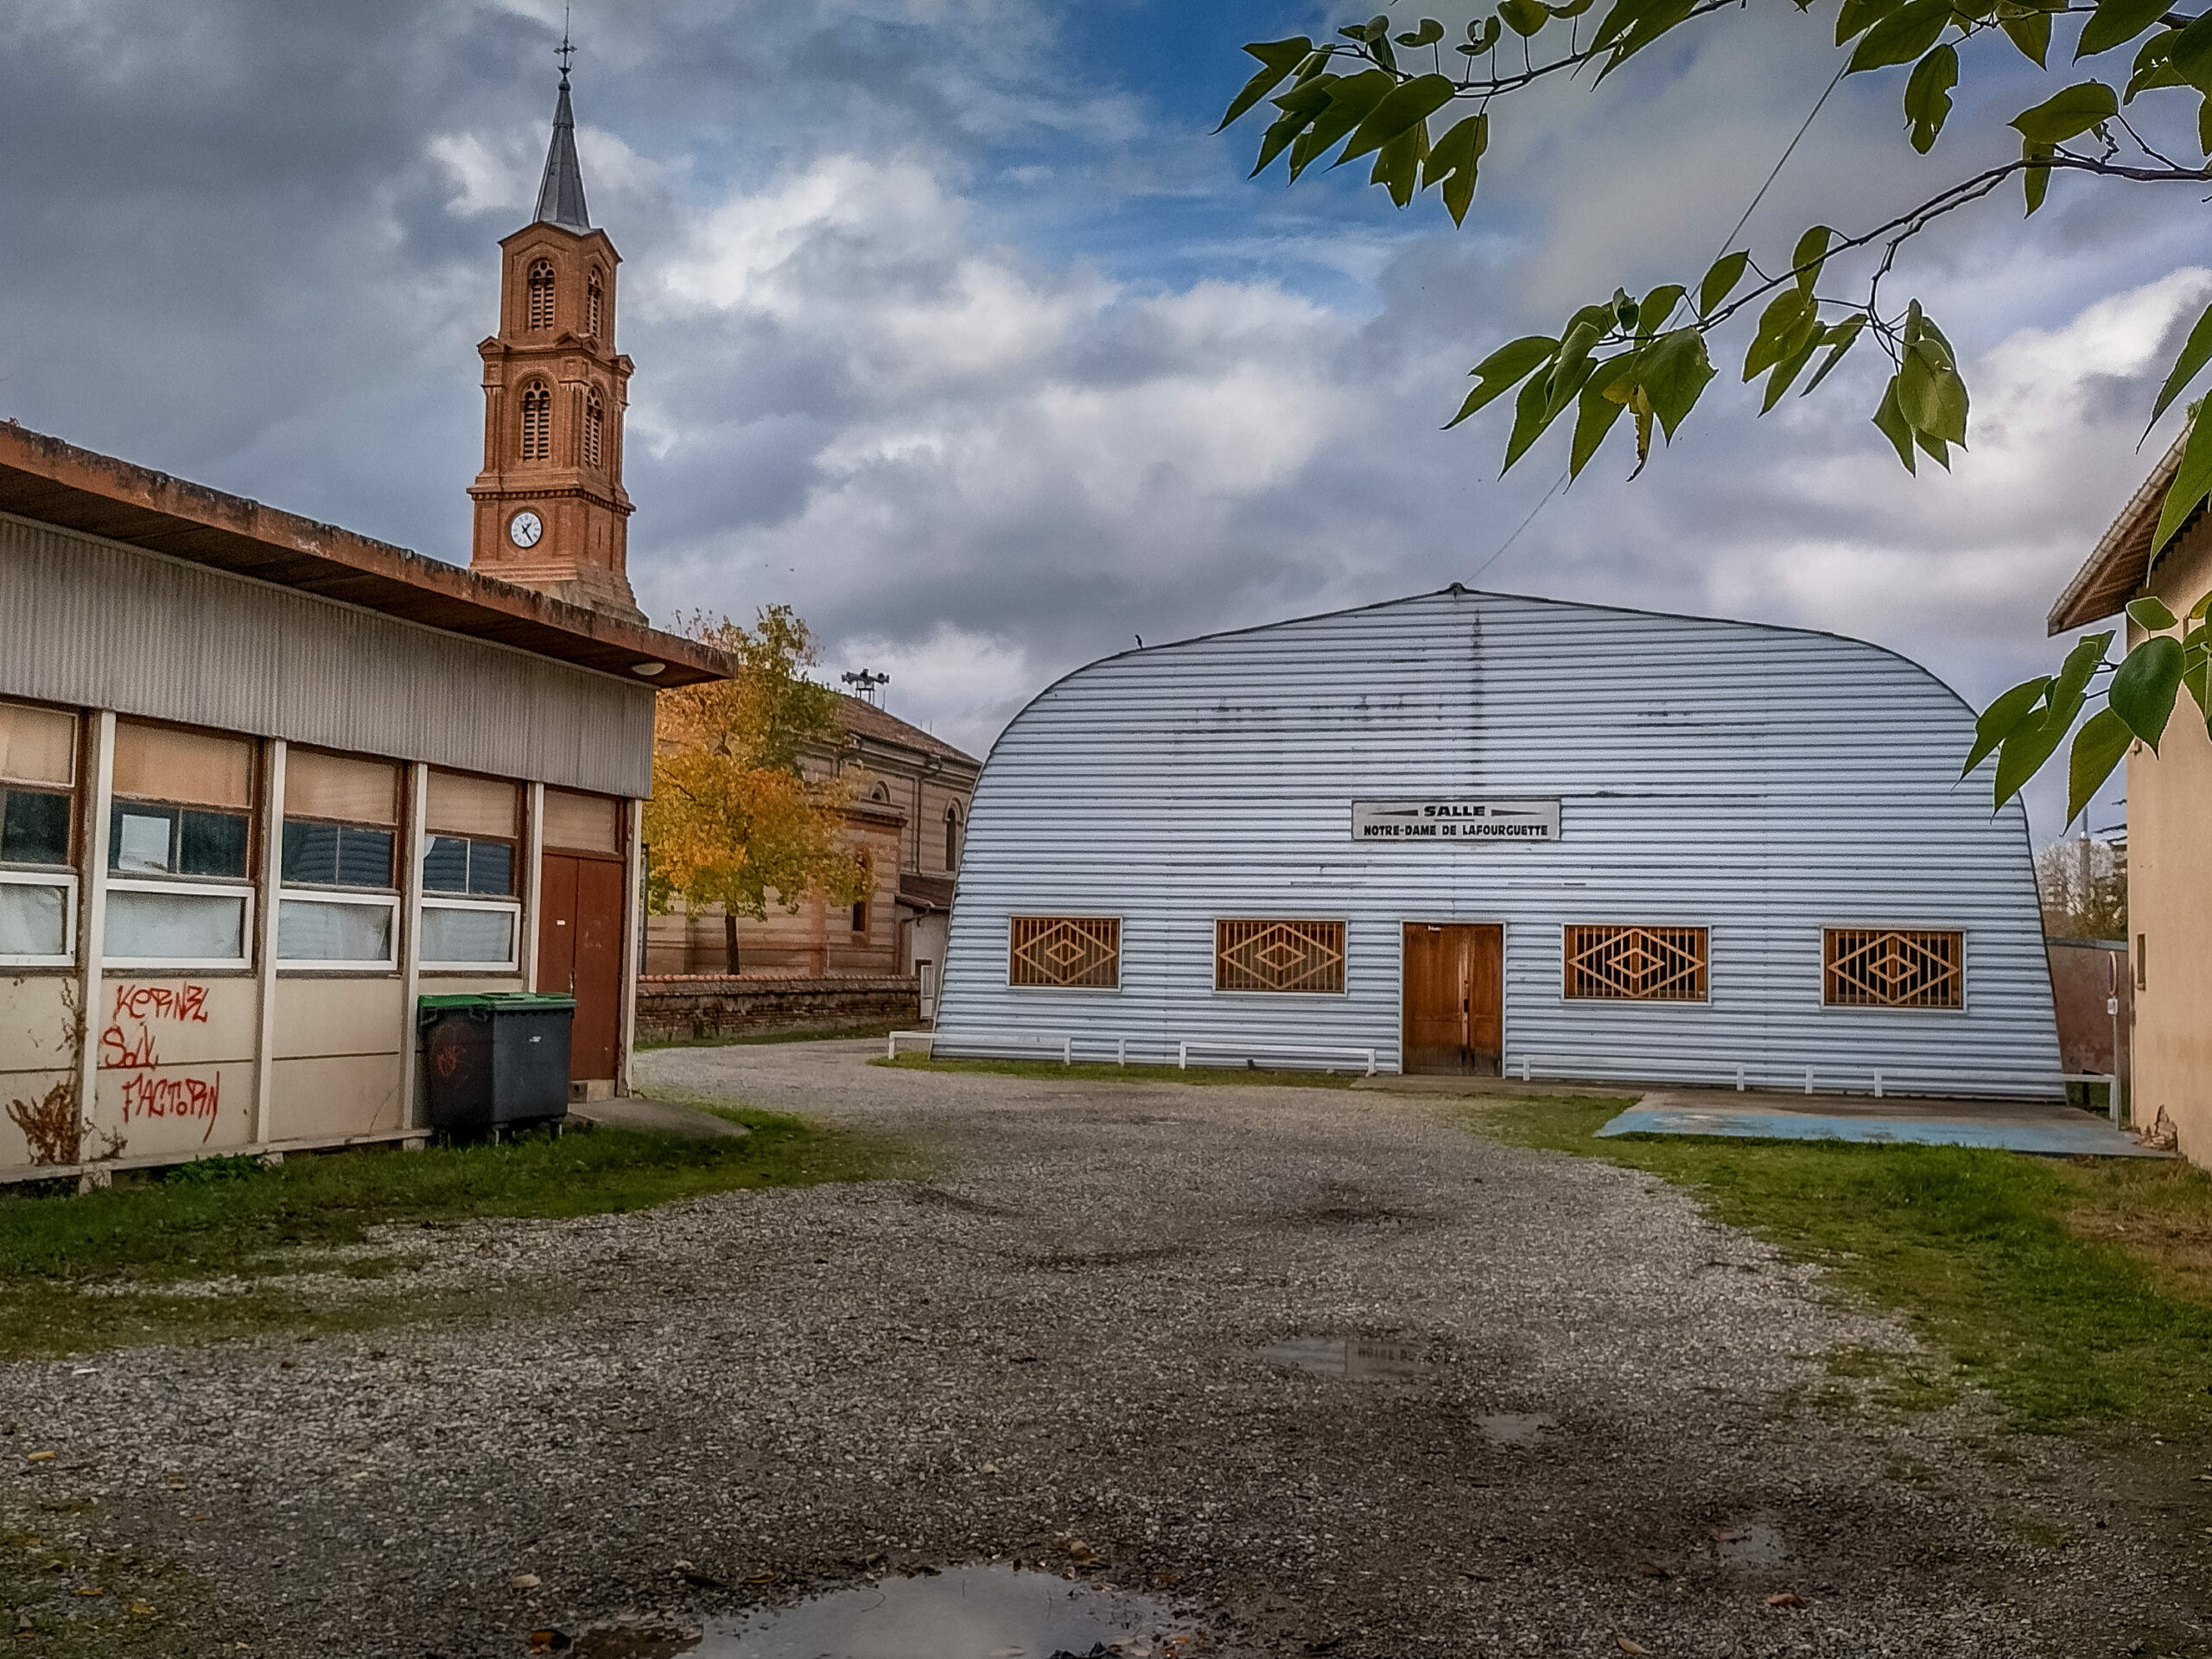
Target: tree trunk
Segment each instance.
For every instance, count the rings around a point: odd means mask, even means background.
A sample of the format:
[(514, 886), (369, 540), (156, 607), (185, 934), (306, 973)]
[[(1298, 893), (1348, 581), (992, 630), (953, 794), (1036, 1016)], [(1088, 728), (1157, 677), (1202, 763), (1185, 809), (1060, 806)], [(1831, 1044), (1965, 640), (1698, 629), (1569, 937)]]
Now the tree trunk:
[(737, 918), (734, 913), (726, 910), (723, 919), (726, 955), (726, 972), (733, 976), (740, 972), (740, 955)]

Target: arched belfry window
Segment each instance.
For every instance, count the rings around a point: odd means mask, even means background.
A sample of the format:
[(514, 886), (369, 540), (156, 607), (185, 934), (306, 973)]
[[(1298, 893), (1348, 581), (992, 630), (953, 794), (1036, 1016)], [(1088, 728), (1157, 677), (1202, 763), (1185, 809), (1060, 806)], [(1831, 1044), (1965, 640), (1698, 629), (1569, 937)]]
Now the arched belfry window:
[(960, 859), (962, 826), (958, 807), (955, 805), (947, 807), (944, 817), (944, 862), (947, 871), (957, 871)]
[(595, 270), (590, 276), (588, 285), (587, 300), (587, 334), (596, 340), (602, 334), (603, 287), (600, 274)]
[(528, 327), (534, 330), (552, 327), (554, 321), (555, 275), (550, 260), (541, 259), (531, 264), (527, 280), (528, 304)]
[(550, 457), (551, 395), (550, 388), (543, 382), (532, 382), (524, 389), (521, 402), (521, 459), (524, 461), (545, 461)]
[(584, 464), (594, 467), (602, 465), (604, 406), (601, 392), (594, 387), (586, 393), (583, 419)]

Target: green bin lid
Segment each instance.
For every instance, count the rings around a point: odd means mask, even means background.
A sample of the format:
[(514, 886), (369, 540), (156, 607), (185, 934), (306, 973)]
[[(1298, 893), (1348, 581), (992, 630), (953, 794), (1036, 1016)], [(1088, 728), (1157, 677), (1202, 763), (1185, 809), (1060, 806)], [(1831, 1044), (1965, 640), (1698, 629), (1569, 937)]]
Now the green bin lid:
[(483, 1008), (501, 1011), (524, 1012), (573, 1009), (576, 1004), (573, 995), (528, 992), (480, 992), (420, 996), (417, 1000), (418, 1010)]

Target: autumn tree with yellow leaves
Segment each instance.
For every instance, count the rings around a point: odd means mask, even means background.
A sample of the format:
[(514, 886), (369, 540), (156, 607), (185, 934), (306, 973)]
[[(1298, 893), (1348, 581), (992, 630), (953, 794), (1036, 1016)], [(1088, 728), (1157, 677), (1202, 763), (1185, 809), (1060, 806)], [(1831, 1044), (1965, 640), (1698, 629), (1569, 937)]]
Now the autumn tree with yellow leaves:
[(841, 773), (810, 779), (801, 760), (809, 750), (833, 747), (841, 739), (836, 693), (804, 676), (817, 658), (817, 642), (804, 621), (786, 605), (760, 609), (751, 630), (724, 617), (678, 619), (682, 632), (728, 655), (736, 671), (729, 680), (664, 690), (658, 700), (653, 797), (644, 810), (649, 906), (660, 914), (681, 898), (687, 908), (723, 907), (731, 971), (737, 969), (736, 918), (764, 918), (772, 900), (792, 914), (810, 893), (842, 905), (862, 897), (868, 875), (857, 857), (841, 845), (842, 810), (850, 795), (851, 780)]

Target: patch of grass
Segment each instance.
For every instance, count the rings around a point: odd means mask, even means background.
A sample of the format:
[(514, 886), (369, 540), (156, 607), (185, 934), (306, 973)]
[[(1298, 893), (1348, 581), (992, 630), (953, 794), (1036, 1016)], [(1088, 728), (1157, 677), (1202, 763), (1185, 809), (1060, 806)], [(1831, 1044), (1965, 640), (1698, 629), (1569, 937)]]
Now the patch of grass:
[(669, 1049), (772, 1045), (788, 1043), (886, 1038), (896, 1027), (890, 1021), (823, 1029), (795, 1030), (679, 1038), (637, 1042), (634, 1048), (640, 1052)]
[(1745, 1228), (1831, 1270), (1842, 1285), (1897, 1312), (1955, 1367), (1954, 1376), (1911, 1378), (1902, 1391), (1938, 1404), (1942, 1390), (1965, 1381), (1988, 1388), (2022, 1427), (2048, 1431), (2092, 1420), (2119, 1421), (2196, 1439), (2212, 1427), (2212, 1175), (2183, 1164), (2128, 1160), (2056, 1160), (1972, 1148), (1642, 1136), (1592, 1138), (1626, 1101), (1573, 1097), (1509, 1101), (1459, 1113), (1463, 1122), (1520, 1144), (1603, 1158), (1691, 1188), (1717, 1220)]
[[(157, 1341), (209, 1340), (277, 1329), (350, 1330), (393, 1317), (393, 1304), (309, 1305), (287, 1289), (253, 1282), (317, 1264), (302, 1251), (361, 1243), (378, 1224), (438, 1226), (490, 1217), (559, 1217), (641, 1210), (680, 1198), (736, 1189), (869, 1179), (890, 1166), (899, 1150), (881, 1139), (823, 1128), (790, 1115), (725, 1105), (717, 1112), (751, 1128), (745, 1139), (704, 1139), (607, 1128), (412, 1153), (359, 1149), (214, 1173), (189, 1164), (162, 1179), (79, 1195), (18, 1192), (0, 1198), (0, 1358)], [(164, 1294), (177, 1281), (234, 1278), (247, 1281), (236, 1294)], [(391, 1268), (388, 1256), (339, 1267), (347, 1276), (372, 1280)], [(432, 1310), (434, 1299), (404, 1298), (407, 1317)]]
[(1194, 1066), (1185, 1070), (1173, 1065), (1079, 1062), (1070, 1065), (1050, 1060), (943, 1059), (916, 1054), (903, 1054), (895, 1058), (879, 1058), (870, 1062), (874, 1065), (903, 1070), (1007, 1076), (1048, 1081), (1081, 1081), (1127, 1083), (1349, 1088), (1358, 1072), (1335, 1074), (1314, 1071)]
[(0, 1607), (8, 1612), (5, 1631), (14, 1650), (57, 1659), (87, 1659), (112, 1655), (177, 1656), (227, 1650), (244, 1629), (217, 1604), (206, 1584), (168, 1562), (133, 1550), (105, 1549), (58, 1536), (50, 1528), (35, 1523), (0, 1526)]

